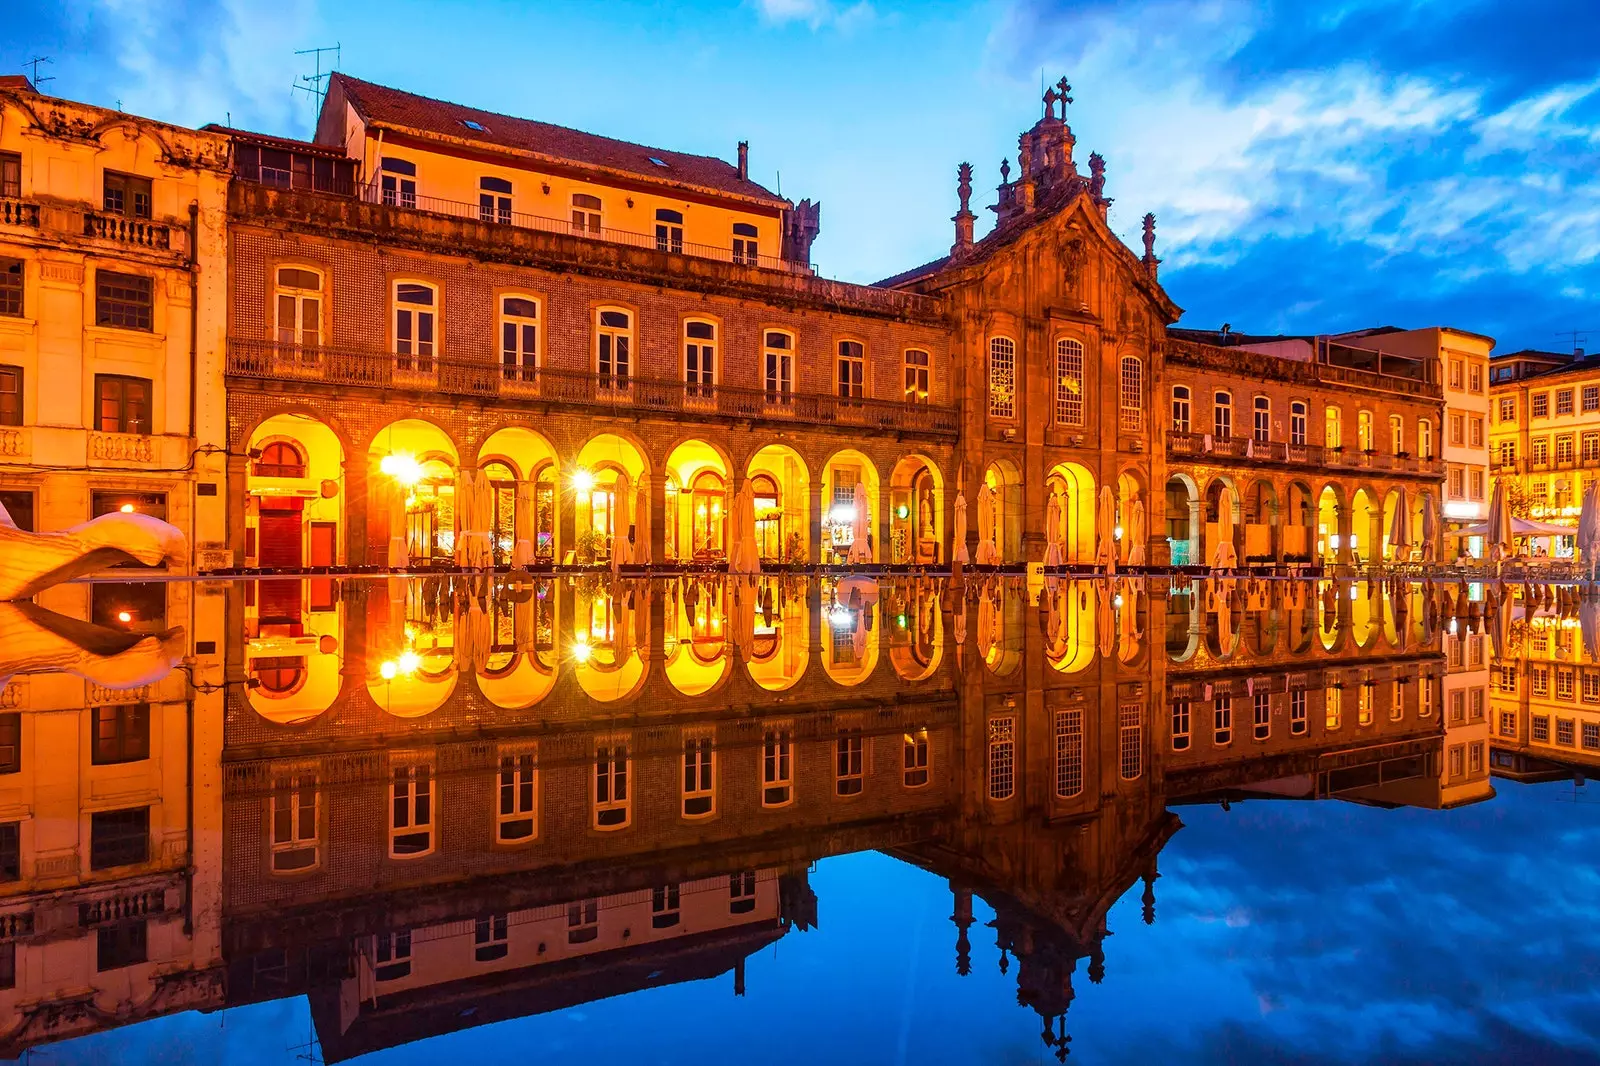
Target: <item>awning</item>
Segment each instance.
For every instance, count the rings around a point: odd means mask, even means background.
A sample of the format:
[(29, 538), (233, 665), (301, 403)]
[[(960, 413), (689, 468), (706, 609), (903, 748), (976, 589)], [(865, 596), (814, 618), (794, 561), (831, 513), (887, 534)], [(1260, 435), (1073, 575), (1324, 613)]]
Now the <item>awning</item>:
[[(1575, 536), (1577, 531), (1575, 527), (1542, 522), (1529, 519), (1513, 517), (1511, 521), (1511, 531), (1514, 536), (1547, 535)], [(1489, 523), (1482, 522), (1456, 530), (1449, 531), (1454, 535), (1471, 536), (1490, 534)]]

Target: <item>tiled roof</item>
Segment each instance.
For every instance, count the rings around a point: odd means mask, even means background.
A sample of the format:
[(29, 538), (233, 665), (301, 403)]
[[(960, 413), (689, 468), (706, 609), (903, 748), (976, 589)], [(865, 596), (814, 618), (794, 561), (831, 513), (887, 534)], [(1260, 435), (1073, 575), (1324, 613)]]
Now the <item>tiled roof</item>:
[(201, 130), (228, 136), (236, 140), (284, 150), (344, 159), (348, 158), (343, 146), (335, 146), (259, 133), (225, 126), (215, 123), (205, 125)]
[(25, 75), (19, 74), (0, 75), (0, 89), (28, 92), (36, 92), (35, 87)]
[(684, 186), (760, 201), (774, 207), (786, 207), (790, 204), (756, 182), (741, 178), (735, 165), (721, 159), (657, 149), (550, 124), (486, 111), (416, 95), (335, 73), (331, 80), (369, 123), (389, 128), (400, 128), (535, 155), (550, 160), (624, 173), (650, 182)]

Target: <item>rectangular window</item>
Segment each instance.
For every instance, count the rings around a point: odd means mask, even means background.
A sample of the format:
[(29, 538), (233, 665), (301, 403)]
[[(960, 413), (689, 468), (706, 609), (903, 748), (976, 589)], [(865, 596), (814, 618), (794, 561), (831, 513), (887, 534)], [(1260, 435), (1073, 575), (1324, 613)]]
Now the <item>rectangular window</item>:
[(1548, 464), (1549, 446), (1549, 438), (1536, 438), (1531, 441), (1530, 459), (1535, 466), (1544, 466)]
[(1433, 425), (1431, 419), (1424, 418), (1418, 420), (1417, 429), (1417, 453), (1419, 457), (1426, 459), (1433, 459), (1432, 437)]
[(1015, 719), (1010, 717), (991, 719), (988, 724), (987, 771), (988, 796), (992, 800), (1007, 800), (1014, 794), (1015, 782)]
[(921, 728), (903, 735), (903, 785), (909, 788), (919, 787), (928, 783), (929, 779), (930, 754), (929, 737), (926, 728)]
[(1481, 393), (1483, 390), (1483, 376), (1482, 367), (1478, 364), (1474, 363), (1469, 365), (1469, 391), (1475, 393)]
[(1531, 396), (1531, 418), (1546, 418), (1549, 414), (1549, 393), (1538, 393)]
[(0, 823), (0, 882), (11, 882), (19, 880), (21, 876), (20, 837), (20, 822)]
[(597, 746), (594, 767), (594, 826), (599, 829), (612, 829), (625, 827), (631, 820), (631, 805), (630, 780), (631, 762), (628, 744), (623, 742)]
[(1516, 725), (1516, 717), (1515, 712), (1507, 711), (1503, 711), (1500, 715), (1499, 731), (1501, 736), (1514, 738), (1517, 734)]
[(1461, 724), (1465, 719), (1465, 693), (1459, 689), (1449, 693), (1449, 702), (1448, 719), (1451, 725)]
[(1574, 699), (1576, 683), (1574, 670), (1570, 668), (1557, 668), (1556, 673), (1556, 698), (1564, 702), (1569, 702)]
[(1135, 780), (1142, 776), (1143, 705), (1136, 703), (1123, 703), (1118, 707), (1118, 733), (1119, 775), (1124, 780)]
[(699, 817), (711, 814), (714, 810), (715, 751), (713, 738), (708, 736), (686, 738), (684, 746), (682, 812), (684, 817)]
[(1469, 445), (1474, 448), (1480, 448), (1484, 446), (1484, 420), (1478, 416), (1472, 416), (1469, 421)]
[(567, 942), (572, 945), (594, 941), (598, 936), (598, 901), (594, 899), (570, 903), (568, 909), (567, 932)]
[(1474, 500), (1483, 500), (1485, 495), (1485, 472), (1476, 468), (1470, 471), (1470, 498)]
[(1574, 392), (1571, 388), (1558, 390), (1555, 392), (1557, 416), (1574, 414)]
[(516, 843), (532, 839), (537, 833), (537, 810), (538, 788), (536, 753), (531, 752), (502, 754), (497, 777), (496, 838), (499, 843)]
[(413, 857), (428, 854), (433, 850), (434, 798), (434, 779), (431, 766), (424, 764), (394, 766), (392, 773), (390, 834), (390, 856), (398, 858)]
[(148, 219), (152, 217), (152, 179), (110, 171), (105, 171), (103, 177), (103, 208), (105, 212), (131, 218)]
[(1574, 450), (1574, 438), (1569, 434), (1556, 437), (1555, 446), (1556, 461), (1558, 465), (1569, 465), (1573, 462)]
[(1449, 379), (1450, 387), (1455, 390), (1461, 390), (1463, 387), (1463, 373), (1464, 365), (1462, 360), (1458, 359), (1451, 359), (1449, 366)]
[(793, 799), (793, 744), (790, 732), (787, 728), (767, 730), (764, 734), (762, 768), (762, 805), (767, 808), (787, 805)]
[(1449, 424), (1450, 444), (1457, 447), (1464, 446), (1464, 429), (1465, 423), (1464, 416), (1458, 413), (1450, 415)]
[(1054, 719), (1055, 743), (1055, 795), (1059, 798), (1070, 798), (1079, 795), (1083, 788), (1084, 763), (1083, 711), (1076, 709), (1057, 711)]
[(1120, 362), (1120, 420), (1121, 428), (1126, 431), (1137, 431), (1142, 428), (1143, 388), (1142, 360), (1133, 356), (1126, 356)]
[(480, 221), (507, 224), (512, 223), (512, 186), (510, 181), (501, 178), (483, 177), (480, 181), (479, 210)]
[(677, 926), (681, 919), (681, 899), (680, 886), (676, 884), (655, 887), (652, 891), (652, 914), (651, 923), (653, 929), (664, 929)]
[(381, 178), (380, 183), (382, 200), (385, 205), (415, 208), (417, 199), (416, 164), (409, 161), (386, 157), (380, 161)]
[(147, 862), (149, 855), (149, 807), (124, 809), (91, 813), (90, 870), (95, 871)]
[(1564, 746), (1572, 746), (1575, 742), (1575, 722), (1571, 719), (1558, 719), (1556, 725), (1556, 743)]
[(735, 915), (753, 912), (756, 905), (756, 877), (752, 870), (729, 874), (729, 913)]
[[(1499, 402), (1498, 409), (1499, 422), (1514, 422), (1516, 418), (1516, 402), (1514, 397), (1502, 397)], [(1600, 389), (1596, 390), (1597, 401), (1600, 401)], [(1585, 389), (1586, 404), (1589, 389)]]
[(1170, 703), (1171, 743), (1173, 751), (1184, 751), (1190, 747), (1191, 713), (1191, 702), (1186, 699), (1175, 699)]
[(1290, 710), (1290, 734), (1296, 736), (1305, 735), (1308, 728), (1308, 703), (1306, 690), (1296, 689), (1289, 692)]
[(732, 243), (733, 261), (738, 264), (755, 265), (759, 262), (758, 232), (756, 226), (748, 223), (734, 223), (732, 227), (733, 238)]
[(297, 774), (281, 774), (274, 779), (270, 808), (270, 846), (272, 870), (276, 873), (290, 873), (312, 868), (318, 862), (319, 814), (320, 795), (316, 775), (308, 772)]
[(1062, 338), (1057, 341), (1055, 414), (1057, 425), (1077, 427), (1084, 425), (1084, 348), (1081, 342), (1070, 338)]
[(1308, 437), (1308, 417), (1306, 404), (1297, 401), (1291, 404), (1290, 431), (1290, 444), (1298, 446), (1306, 446)]
[(765, 358), (765, 380), (766, 400), (767, 404), (788, 404), (792, 402), (793, 384), (793, 339), (790, 334), (775, 331), (766, 333)]
[(1188, 434), (1191, 430), (1191, 396), (1189, 388), (1185, 386), (1175, 386), (1172, 391), (1172, 430), (1177, 433)]
[(1464, 486), (1464, 471), (1462, 467), (1454, 466), (1448, 470), (1448, 492), (1450, 497), (1458, 499), (1465, 497)]
[(1501, 466), (1514, 466), (1516, 462), (1517, 446), (1515, 439), (1507, 439), (1501, 441), (1499, 445), (1499, 461)]
[(93, 712), (93, 734), (92, 765), (104, 765), (143, 760), (150, 756), (150, 724), (148, 703), (126, 705), (94, 707)]
[(1230, 393), (1220, 391), (1215, 393), (1214, 400), (1213, 435), (1217, 440), (1226, 440), (1231, 438), (1231, 417), (1232, 413)]
[(410, 930), (380, 933), (374, 937), (373, 956), (375, 981), (382, 982), (396, 980), (410, 975), (412, 948)]
[(1269, 442), (1271, 438), (1271, 423), (1270, 400), (1265, 397), (1255, 397), (1253, 404), (1253, 439), (1259, 443)]
[(397, 356), (396, 365), (401, 370), (416, 370), (426, 374), (432, 372), (436, 345), (436, 293), (431, 285), (402, 282), (395, 285), (394, 306), (394, 350)]
[(578, 234), (600, 235), (602, 231), (602, 202), (599, 197), (590, 194), (578, 193), (572, 196), (571, 218), (573, 231)]
[(1544, 667), (1536, 667), (1531, 669), (1530, 674), (1532, 684), (1531, 689), (1532, 695), (1537, 698), (1546, 698), (1549, 693), (1549, 676), (1548, 669)]
[(1533, 742), (1548, 743), (1550, 739), (1550, 721), (1548, 716), (1535, 716), (1530, 718), (1530, 735)]
[(1582, 679), (1582, 698), (1585, 703), (1600, 703), (1600, 672), (1591, 670), (1584, 673)]
[(0, 257), (0, 315), (13, 316), (22, 316), (24, 312), (24, 277), (22, 260), (14, 258)]
[(1220, 695), (1215, 697), (1213, 704), (1213, 740), (1216, 745), (1225, 745), (1231, 743), (1231, 696)]
[(1266, 691), (1258, 691), (1253, 694), (1253, 739), (1258, 740), (1265, 740), (1270, 738), (1271, 730), (1271, 708), (1270, 693)]
[(839, 342), (837, 364), (837, 388), (839, 398), (864, 398), (864, 346), (861, 342), (847, 340)]
[(474, 925), (474, 957), (476, 962), (488, 962), (504, 958), (508, 953), (508, 916), (504, 914), (497, 914), (486, 917), (476, 918)]
[(0, 365), (0, 426), (19, 426), (23, 424), (23, 371), (21, 367)]
[(153, 330), (154, 283), (151, 277), (96, 270), (96, 315), (95, 322), (97, 326), (147, 331)]
[(98, 972), (105, 972), (147, 962), (147, 923), (144, 919), (117, 922), (99, 927), (96, 931), (97, 950), (96, 967)]
[(672, 209), (656, 209), (654, 232), (656, 248), (660, 251), (679, 253), (683, 252), (683, 213)]
[(1594, 722), (1584, 722), (1581, 729), (1582, 747), (1587, 750), (1600, 750), (1600, 723)]
[[(1600, 411), (1600, 385), (1587, 385), (1582, 387), (1581, 394), (1581, 410), (1586, 413)], [(1502, 400), (1502, 405), (1507, 401)]]
[(905, 353), (905, 399), (907, 403), (918, 404), (925, 404), (929, 403), (930, 379), (930, 357), (927, 351), (916, 349), (908, 349)]
[(1012, 419), (1016, 412), (1015, 343), (1008, 338), (996, 337), (990, 339), (989, 364), (989, 414), (991, 418)]
[(1475, 722), (1483, 721), (1485, 716), (1485, 691), (1481, 688), (1473, 688), (1470, 693), (1469, 702), (1469, 720)]
[(1448, 776), (1454, 778), (1462, 776), (1464, 769), (1464, 748), (1458, 745), (1450, 748), (1448, 752)]
[(97, 374), (95, 378), (97, 405), (95, 425), (99, 432), (148, 435), (152, 432), (152, 388), (150, 380), (117, 375)]
[(836, 742), (836, 795), (843, 796), (861, 794), (864, 785), (863, 764), (864, 747), (861, 732), (858, 728), (841, 731)]
[(693, 398), (713, 399), (717, 367), (715, 335), (715, 325), (709, 322), (692, 321), (685, 324), (685, 357), (684, 370), (687, 395)]
[(0, 151), (0, 197), (11, 198), (20, 198), (22, 194), (21, 189), (21, 154)]
[(1586, 465), (1600, 462), (1600, 433), (1584, 433), (1581, 439), (1581, 459)]

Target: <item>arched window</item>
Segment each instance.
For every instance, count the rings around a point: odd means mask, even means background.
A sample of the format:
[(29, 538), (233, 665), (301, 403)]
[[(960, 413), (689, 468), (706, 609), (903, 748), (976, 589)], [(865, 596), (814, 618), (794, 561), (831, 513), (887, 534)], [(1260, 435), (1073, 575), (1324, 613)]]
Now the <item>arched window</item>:
[(1336, 406), (1328, 406), (1325, 410), (1325, 440), (1323, 445), (1327, 448), (1337, 450), (1342, 448), (1342, 410)]
[(1253, 437), (1256, 442), (1263, 443), (1269, 442), (1271, 438), (1271, 400), (1265, 396), (1255, 396), (1253, 402)]
[(793, 397), (793, 380), (795, 341), (793, 334), (784, 331), (770, 330), (764, 333), (764, 377), (767, 404), (790, 405)]
[(503, 371), (506, 380), (532, 382), (536, 380), (539, 362), (540, 320), (540, 302), (532, 297), (512, 295), (502, 297), (500, 322)]
[(1293, 401), (1290, 406), (1290, 444), (1298, 446), (1303, 446), (1307, 444), (1308, 420), (1308, 413), (1307, 404), (1302, 401)]
[(1214, 394), (1213, 429), (1213, 436), (1219, 440), (1231, 439), (1232, 415), (1231, 392), (1218, 390)]
[(1358, 413), (1358, 448), (1363, 452), (1370, 452), (1375, 450), (1375, 445), (1372, 412), (1361, 409)]
[(1080, 341), (1069, 338), (1060, 338), (1057, 343), (1056, 362), (1055, 416), (1057, 424), (1062, 426), (1079, 427), (1084, 424), (1084, 347)]
[(694, 320), (685, 323), (684, 371), (687, 396), (693, 399), (713, 399), (716, 373), (716, 326), (711, 322)]
[(758, 229), (751, 223), (735, 222), (732, 227), (733, 236), (732, 241), (733, 261), (738, 264), (756, 265), (759, 260)]
[(259, 687), (264, 693), (279, 697), (291, 694), (299, 688), (303, 681), (306, 669), (306, 660), (304, 656), (269, 656), (250, 659), (250, 673), (259, 683)]
[(1398, 415), (1391, 415), (1389, 420), (1391, 432), (1391, 452), (1395, 455), (1399, 455), (1404, 452), (1404, 443), (1403, 418)]
[(574, 193), (571, 202), (571, 216), (573, 233), (599, 236), (602, 229), (602, 201), (598, 196), (582, 193)]
[[(1427, 459), (1433, 458), (1432, 430), (1431, 420), (1427, 418), (1418, 420), (1417, 431), (1417, 445), (1419, 457)], [(1513, 440), (1512, 444), (1514, 456), (1515, 443)]]
[(691, 548), (697, 558), (715, 558), (725, 551), (724, 543), (726, 486), (722, 476), (710, 469), (699, 472), (692, 482), (691, 501)]
[(486, 176), (480, 179), (479, 214), (480, 221), (510, 224), (512, 220), (512, 183), (506, 179)]
[(655, 214), (655, 240), (657, 250), (681, 253), (683, 249), (683, 225), (684, 217), (682, 212), (669, 209), (656, 209)]
[(394, 333), (393, 338), (397, 369), (432, 373), (436, 342), (437, 287), (431, 284), (419, 282), (399, 281), (394, 284), (393, 301)]
[(1191, 389), (1187, 386), (1179, 385), (1172, 388), (1172, 432), (1187, 434), (1191, 432)]
[(989, 415), (993, 418), (1010, 419), (1015, 417), (1015, 343), (1007, 337), (994, 337), (989, 341)]
[(843, 340), (838, 343), (837, 376), (838, 395), (842, 398), (864, 398), (864, 346), (861, 342), (852, 340)]
[(290, 443), (279, 441), (267, 443), (262, 449), (260, 457), (255, 460), (253, 473), (259, 477), (302, 478), (306, 476), (306, 464), (302, 453)]
[(754, 501), (755, 530), (759, 559), (776, 562), (782, 557), (783, 528), (782, 495), (776, 480), (768, 474), (757, 474), (750, 479)]
[(321, 321), (323, 278), (319, 271), (307, 267), (285, 266), (276, 270), (275, 313), (275, 334), (278, 344), (312, 348), (320, 347), (322, 334)]
[(601, 388), (628, 388), (631, 371), (631, 351), (633, 344), (632, 313), (618, 308), (599, 308), (596, 313), (596, 367)]
[(1137, 431), (1142, 428), (1143, 386), (1142, 362), (1137, 356), (1126, 356), (1121, 359), (1120, 370), (1120, 423), (1123, 430)]
[(930, 381), (930, 356), (927, 351), (919, 349), (906, 349), (905, 354), (905, 398), (907, 403), (918, 404), (925, 404), (929, 403)]

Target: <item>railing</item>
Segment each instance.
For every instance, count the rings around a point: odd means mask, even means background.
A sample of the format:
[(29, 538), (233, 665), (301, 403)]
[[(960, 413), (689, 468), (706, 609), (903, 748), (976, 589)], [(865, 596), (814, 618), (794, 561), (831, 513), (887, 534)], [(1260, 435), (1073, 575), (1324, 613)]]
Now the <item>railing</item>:
[(1419, 457), (1325, 447), (1316, 445), (1257, 440), (1252, 437), (1225, 437), (1191, 432), (1169, 431), (1167, 438), (1168, 457), (1206, 457), (1278, 463), (1290, 465), (1318, 466), (1435, 475), (1443, 472), (1443, 461), (1436, 457)]
[(154, 444), (152, 436), (138, 434), (107, 433), (91, 431), (88, 436), (88, 450), (90, 460), (126, 462), (151, 462), (154, 458)]
[(84, 235), (152, 249), (167, 250), (170, 246), (170, 228), (166, 225), (147, 220), (94, 212), (86, 212), (84, 218)]
[(566, 220), (429, 196), (408, 195), (367, 185), (359, 189), (360, 198), (367, 202), (488, 223), (589, 238), (614, 243), (731, 263), (806, 274), (811, 272), (811, 265), (771, 255), (736, 251), (732, 246), (724, 247), (683, 241), (680, 230), (679, 236), (646, 234), (606, 227), (591, 227)]
[(11, 226), (22, 226), (37, 228), (40, 223), (40, 208), (38, 204), (12, 197), (0, 197), (0, 224)]
[(398, 355), (382, 351), (295, 347), (268, 341), (229, 339), (227, 373), (231, 376), (274, 380), (289, 379), (368, 388), (404, 388), (453, 396), (540, 401), (616, 411), (630, 415), (658, 413), (726, 418), (789, 421), (899, 432), (954, 434), (959, 430), (958, 411), (950, 407), (885, 400), (715, 385), (539, 367), (533, 368), (448, 356)]
[(26, 458), (29, 451), (27, 436), (22, 428), (0, 428), (0, 457), (13, 458)]
[(1531, 458), (1507, 463), (1497, 460), (1490, 465), (1497, 472), (1507, 470), (1525, 473), (1546, 472), (1564, 470), (1595, 469), (1600, 467), (1600, 455), (1574, 455), (1564, 457), (1557, 455), (1541, 459)]
[(79, 903), (78, 908), (78, 924), (83, 928), (161, 913), (165, 911), (165, 888), (152, 888), (147, 890), (130, 892)]

